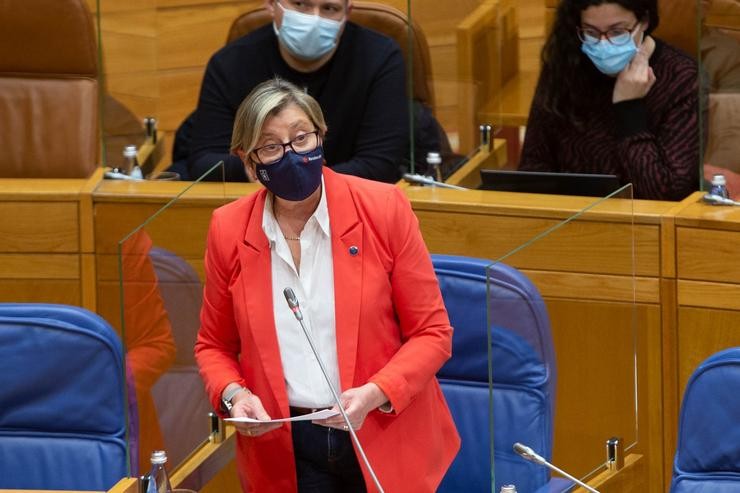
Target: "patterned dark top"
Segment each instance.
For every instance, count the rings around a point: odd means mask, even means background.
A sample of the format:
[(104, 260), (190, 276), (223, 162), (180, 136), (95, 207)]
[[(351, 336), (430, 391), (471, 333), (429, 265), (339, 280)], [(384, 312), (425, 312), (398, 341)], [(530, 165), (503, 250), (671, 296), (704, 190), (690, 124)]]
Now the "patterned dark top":
[(538, 89), (530, 112), (519, 170), (615, 174), (622, 184), (633, 183), (634, 198), (665, 200), (680, 200), (699, 188), (700, 180), (699, 94), (698, 71), (696, 62), (686, 54), (656, 39), (656, 48), (650, 60), (657, 81), (645, 98), (614, 103), (610, 102), (615, 78), (604, 76), (599, 79), (604, 85), (595, 89), (594, 94), (600, 95), (593, 103), (593, 109), (580, 128), (542, 108)]

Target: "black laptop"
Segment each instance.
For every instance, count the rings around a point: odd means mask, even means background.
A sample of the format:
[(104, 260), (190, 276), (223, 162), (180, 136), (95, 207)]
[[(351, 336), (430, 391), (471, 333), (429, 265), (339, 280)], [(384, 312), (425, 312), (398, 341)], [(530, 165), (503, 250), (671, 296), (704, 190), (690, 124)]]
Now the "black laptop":
[(540, 172), (490, 169), (481, 169), (481, 190), (521, 192), (530, 193), (602, 197), (608, 196), (620, 188), (619, 180), (616, 175), (568, 173)]

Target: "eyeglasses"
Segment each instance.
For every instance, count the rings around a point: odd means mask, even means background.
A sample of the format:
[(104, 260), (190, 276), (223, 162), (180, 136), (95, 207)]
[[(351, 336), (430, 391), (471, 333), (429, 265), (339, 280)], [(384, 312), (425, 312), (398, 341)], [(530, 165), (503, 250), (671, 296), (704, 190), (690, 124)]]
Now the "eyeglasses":
[(311, 152), (317, 148), (319, 140), (318, 135), (318, 131), (311, 131), (297, 136), (289, 142), (285, 143), (270, 144), (254, 149), (251, 153), (256, 156), (258, 161), (264, 165), (268, 165), (273, 164), (281, 160), (284, 155), (286, 147), (290, 147), (296, 154), (302, 155)]
[(600, 42), (602, 36), (606, 38), (609, 43), (617, 46), (627, 44), (630, 40), (633, 33), (641, 23), (638, 22), (632, 29), (622, 28), (615, 28), (604, 32), (594, 28), (586, 28), (578, 27), (577, 32), (579, 39), (585, 44), (590, 45), (594, 45)]

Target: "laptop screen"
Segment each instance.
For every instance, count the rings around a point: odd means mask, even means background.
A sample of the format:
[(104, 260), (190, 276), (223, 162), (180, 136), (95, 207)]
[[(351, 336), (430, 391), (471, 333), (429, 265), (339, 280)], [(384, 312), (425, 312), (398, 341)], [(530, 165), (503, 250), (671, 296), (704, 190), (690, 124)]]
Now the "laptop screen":
[(568, 173), (536, 172), (509, 170), (481, 169), (481, 190), (504, 191), (547, 194), (605, 197), (619, 189), (620, 185), (618, 178), (614, 175)]

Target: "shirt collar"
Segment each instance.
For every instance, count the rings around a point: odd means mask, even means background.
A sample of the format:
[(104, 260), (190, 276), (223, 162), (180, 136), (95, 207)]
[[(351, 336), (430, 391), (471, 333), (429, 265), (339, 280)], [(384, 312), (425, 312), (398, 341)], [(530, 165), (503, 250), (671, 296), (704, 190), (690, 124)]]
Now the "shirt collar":
[[(262, 223), (262, 228), (271, 245), (273, 245), (281, 233), (276, 219), (273, 210), (274, 195), (268, 191), (265, 202)], [(320, 230), (326, 237), (330, 237), (330, 227), (328, 210), (324, 180), (323, 175), (321, 180), (322, 192), (318, 206), (307, 222), (307, 226), (310, 221), (315, 218)]]

